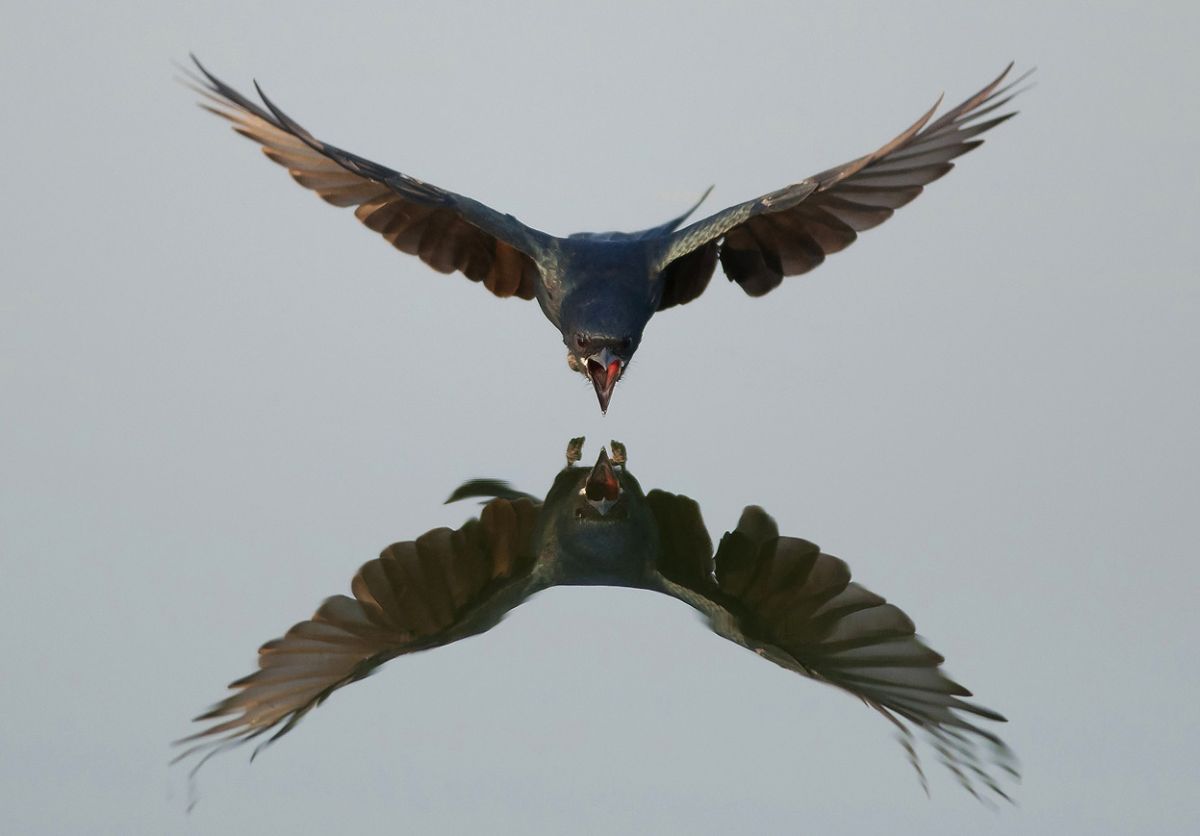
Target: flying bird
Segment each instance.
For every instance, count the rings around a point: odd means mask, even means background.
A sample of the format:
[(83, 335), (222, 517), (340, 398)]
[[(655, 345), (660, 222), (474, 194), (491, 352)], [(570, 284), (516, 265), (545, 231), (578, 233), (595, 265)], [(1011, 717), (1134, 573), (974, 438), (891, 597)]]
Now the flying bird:
[(804, 274), (852, 243), (860, 232), (876, 227), (954, 166), (952, 160), (983, 143), (979, 136), (1015, 114), (994, 114), (1015, 95), (1013, 88), (1029, 74), (1001, 86), (1013, 66), (973, 96), (934, 120), (941, 98), (912, 125), (878, 150), (684, 226), (704, 197), (685, 213), (659, 226), (637, 232), (578, 233), (562, 238), (545, 233), (472, 199), (438, 187), (319, 140), (282, 111), (255, 85), (262, 102), (257, 104), (213, 75), (192, 56), (200, 75), (188, 74), (206, 109), (232, 122), (237, 132), (260, 144), (267, 157), (287, 168), (295, 180), (335, 206), (354, 207), (357, 218), (403, 252), (414, 255), (441, 273), (461, 273), (498, 296), (537, 300), (544, 314), (563, 336), (569, 367), (590, 380), (603, 412), (642, 339), (645, 325), (656, 312), (692, 301), (706, 289), (719, 261), (726, 276), (751, 296), (762, 296), (779, 285), (784, 277)]
[(191, 744), (178, 759), (204, 753), (196, 768), (219, 751), (270, 733), (261, 745), (276, 740), (337, 689), (361, 679), (394, 657), (447, 644), (491, 629), (512, 609), (539, 592), (558, 585), (603, 585), (650, 590), (678, 598), (697, 610), (714, 632), (783, 667), (851, 693), (892, 722), (923, 784), (914, 731), (925, 738), (963, 787), (978, 797), (1008, 797), (1000, 778), (1018, 778), (1014, 757), (999, 737), (980, 722), (1004, 722), (1003, 716), (966, 699), (971, 693), (945, 675), (941, 657), (916, 636), (913, 623), (903, 611), (853, 581), (847, 564), (808, 541), (780, 535), (773, 519), (759, 507), (746, 507), (735, 529), (725, 534), (715, 552), (695, 500), (656, 489), (646, 494), (624, 465), (614, 464), (603, 447), (593, 468), (576, 466), (582, 439), (576, 439), (544, 502), (499, 480), (472, 480), (455, 491), (447, 502), (477, 496), (487, 500), (479, 516), (457, 529), (436, 528), (413, 540), (392, 544), (355, 574), (350, 595), (327, 598), (312, 617), (259, 648), (259, 670), (230, 684), (233, 693), (195, 720), (210, 725), (178, 743)]

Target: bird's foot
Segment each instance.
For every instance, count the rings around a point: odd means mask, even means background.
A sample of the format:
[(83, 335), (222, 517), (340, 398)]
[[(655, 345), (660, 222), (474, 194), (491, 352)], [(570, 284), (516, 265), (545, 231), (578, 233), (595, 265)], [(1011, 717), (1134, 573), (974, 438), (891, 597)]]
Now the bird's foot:
[(572, 438), (568, 441), (566, 452), (567, 466), (569, 468), (575, 465), (581, 459), (584, 445), (585, 437), (581, 436)]

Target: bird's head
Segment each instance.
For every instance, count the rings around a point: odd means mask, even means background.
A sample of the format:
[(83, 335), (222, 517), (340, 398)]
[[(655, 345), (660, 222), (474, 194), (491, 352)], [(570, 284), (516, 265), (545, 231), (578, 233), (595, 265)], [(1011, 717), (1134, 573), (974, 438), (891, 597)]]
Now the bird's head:
[(564, 340), (568, 348), (567, 362), (571, 369), (584, 375), (592, 383), (602, 412), (606, 412), (616, 384), (620, 379), (636, 350), (639, 338), (631, 335), (611, 336), (592, 336), (579, 331), (567, 335)]
[(593, 386), (602, 411), (606, 412), (615, 387), (626, 371), (640, 343), (643, 331), (656, 306), (651, 283), (631, 272), (623, 273), (616, 267), (598, 272), (576, 288), (563, 300), (559, 325), (568, 354), (567, 360), (570, 368), (586, 377)]
[(630, 504), (638, 501), (641, 493), (636, 481), (624, 468), (623, 445), (613, 442), (614, 453), (611, 457), (606, 449), (602, 448), (594, 466), (590, 467), (575, 465), (581, 450), (583, 438), (571, 440), (577, 444), (573, 453), (568, 448), (568, 466), (560, 473), (545, 500), (546, 505), (563, 509), (560, 516), (568, 524), (593, 522), (607, 524), (627, 519)]
[(656, 542), (652, 518), (638, 481), (624, 468), (624, 447), (614, 442), (612, 458), (603, 448), (591, 469), (571, 464), (560, 473), (544, 503), (554, 539), (560, 546), (559, 566), (561, 583), (637, 586), (644, 575), (650, 552)]
[(620, 477), (606, 450), (602, 448), (595, 464), (578, 490), (576, 498), (574, 515), (576, 519), (590, 518), (610, 521), (625, 518), (627, 509), (621, 503), (627, 490), (622, 486)]

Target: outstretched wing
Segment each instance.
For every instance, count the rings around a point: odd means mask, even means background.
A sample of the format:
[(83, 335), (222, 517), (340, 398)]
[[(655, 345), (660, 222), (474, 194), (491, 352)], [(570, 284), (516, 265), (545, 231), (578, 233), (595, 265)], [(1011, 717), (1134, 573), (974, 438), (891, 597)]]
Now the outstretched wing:
[(972, 694), (941, 671), (942, 657), (916, 637), (914, 624), (901, 610), (851, 580), (848, 565), (805, 540), (779, 536), (775, 523), (761, 508), (747, 507), (735, 531), (725, 534), (713, 560), (703, 562), (698, 555), (708, 542), (695, 502), (656, 491), (648, 496), (662, 532), (665, 590), (695, 606), (708, 617), (714, 631), (791, 670), (838, 687), (858, 697), (892, 721), (902, 732), (902, 741), (924, 782), (909, 726), (918, 729), (932, 745), (942, 762), (968, 791), (978, 796), (980, 786), (1007, 800), (996, 773), (1001, 772), (1016, 778), (1015, 759), (999, 737), (978, 725), (979, 719), (1004, 722), (1000, 714), (964, 699)]
[(469, 198), (444, 190), (318, 140), (276, 107), (259, 89), (265, 107), (257, 105), (210, 73), (192, 56), (203, 77), (191, 76), (197, 91), (207, 100), (201, 106), (233, 123), (235, 131), (257, 142), (268, 157), (286, 168), (295, 180), (335, 206), (355, 206), (355, 216), (403, 252), (418, 256), (427, 264), (442, 273), (460, 272), (500, 297), (534, 298), (538, 271), (535, 262), (548, 236)]
[(259, 670), (229, 685), (235, 692), (195, 719), (215, 723), (179, 743), (193, 743), (177, 760), (198, 752), (207, 752), (196, 768), (214, 753), (275, 730), (268, 743), (289, 732), (308, 711), (325, 700), (334, 690), (365, 677), (384, 662), (400, 655), (442, 645), (485, 631), (500, 621), (504, 614), (534, 592), (528, 577), (536, 559), (530, 542), (539, 506), (525, 499), (512, 502), (500, 499), (487, 504), (478, 520), (471, 520), (459, 529), (437, 528), (415, 540), (393, 544), (359, 570), (352, 582), (353, 597), (339, 595), (326, 599), (311, 619), (296, 624), (283, 637), (264, 644), (259, 651)]
[(657, 267), (667, 273), (662, 308), (700, 296), (711, 275), (718, 257), (727, 276), (752, 296), (761, 296), (779, 285), (784, 277), (803, 274), (821, 264), (827, 255), (841, 251), (856, 240), (858, 233), (877, 226), (922, 192), (924, 186), (951, 171), (954, 159), (983, 143), (976, 137), (1016, 114), (1009, 113), (978, 121), (1011, 100), (1013, 87), (1027, 77), (1027, 73), (1004, 87), (999, 86), (1011, 69), (1011, 63), (997, 79), (937, 120), (931, 121), (940, 101), (904, 132), (876, 151), (772, 193), (735, 206), (690, 225), (671, 236)]

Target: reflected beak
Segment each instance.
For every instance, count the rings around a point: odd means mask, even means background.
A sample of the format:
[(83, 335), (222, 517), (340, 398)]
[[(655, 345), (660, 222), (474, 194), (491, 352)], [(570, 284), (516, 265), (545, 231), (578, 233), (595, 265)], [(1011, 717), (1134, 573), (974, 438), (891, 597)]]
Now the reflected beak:
[(603, 515), (616, 503), (620, 496), (621, 489), (618, 477), (606, 451), (602, 448), (596, 464), (589, 475), (584, 487), (584, 493), (587, 501)]
[(602, 412), (605, 414), (615, 386), (623, 371), (624, 361), (611, 352), (607, 347), (589, 357), (586, 362), (588, 376), (591, 380), (595, 389)]

